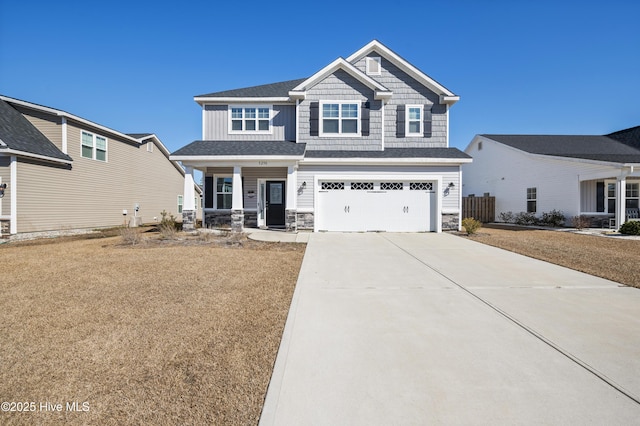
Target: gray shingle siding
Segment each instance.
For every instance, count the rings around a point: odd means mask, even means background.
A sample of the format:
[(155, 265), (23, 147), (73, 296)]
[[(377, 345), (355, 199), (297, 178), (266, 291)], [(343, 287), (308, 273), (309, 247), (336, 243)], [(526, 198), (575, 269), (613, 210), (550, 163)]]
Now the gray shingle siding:
[[(374, 91), (344, 71), (339, 70), (307, 91), (306, 99), (300, 103), (299, 109), (300, 129), (300, 141), (306, 143), (308, 150), (322, 149), (343, 150), (381, 150), (381, 102), (373, 99)], [(310, 103), (320, 101), (348, 101), (369, 102), (370, 108), (370, 136), (352, 137), (332, 137), (310, 136)]]

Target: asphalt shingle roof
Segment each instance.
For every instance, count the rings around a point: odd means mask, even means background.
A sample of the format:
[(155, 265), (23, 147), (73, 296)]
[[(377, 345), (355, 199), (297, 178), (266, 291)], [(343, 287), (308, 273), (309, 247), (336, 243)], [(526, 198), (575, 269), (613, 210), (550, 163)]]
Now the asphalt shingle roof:
[(461, 159), (470, 159), (470, 156), (456, 148), (387, 148), (382, 151), (356, 151), (334, 150), (307, 150), (305, 157), (308, 158), (398, 158), (438, 158)]
[(306, 78), (300, 79), (281, 82), (250, 87), (223, 91), (195, 96), (198, 97), (237, 97), (241, 98), (246, 97), (257, 97), (288, 97), (290, 89), (291, 90), (307, 79)]
[(608, 135), (607, 136), (620, 142), (640, 150), (640, 125), (635, 127), (615, 132)]
[(523, 151), (534, 154), (585, 159), (621, 163), (640, 163), (640, 150), (607, 136), (582, 135), (505, 135), (483, 134), (482, 136)]
[[(72, 158), (65, 154), (59, 149), (18, 111), (5, 101), (0, 99), (0, 139), (12, 150), (24, 152), (62, 160), (72, 161)], [(1, 152), (4, 147), (0, 147)]]
[(177, 150), (170, 155), (175, 156), (240, 156), (244, 155), (249, 156), (303, 156), (305, 149), (305, 144), (288, 141), (195, 141), (190, 144)]

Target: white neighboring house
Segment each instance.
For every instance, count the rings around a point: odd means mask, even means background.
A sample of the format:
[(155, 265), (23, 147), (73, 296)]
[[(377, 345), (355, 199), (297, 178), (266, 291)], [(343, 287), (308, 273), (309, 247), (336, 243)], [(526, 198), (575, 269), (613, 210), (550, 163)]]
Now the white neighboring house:
[(638, 209), (640, 194), (640, 126), (602, 136), (588, 135), (476, 135), (464, 151), (474, 159), (473, 164), (464, 164), (463, 169), (465, 177), (463, 196), (481, 195), (487, 192), (496, 197), (496, 216), (502, 212), (532, 212), (538, 215), (555, 209), (561, 211), (568, 220), (572, 217), (582, 215), (592, 218), (592, 226), (611, 225), (617, 228), (625, 221), (630, 209)]
[[(206, 94), (194, 98), (202, 106), (203, 138), (172, 153), (170, 159), (181, 161), (189, 174), (195, 169), (203, 172), (205, 200), (204, 221), (208, 227), (227, 226), (239, 231), (246, 227), (272, 227), (294, 231), (301, 229), (320, 231), (434, 231), (460, 228), (462, 164), (470, 162), (472, 158), (455, 148), (449, 148), (449, 108), (460, 98), (380, 43), (374, 40), (345, 59), (340, 57), (308, 78)], [(189, 206), (185, 205), (184, 224), (189, 222)]]

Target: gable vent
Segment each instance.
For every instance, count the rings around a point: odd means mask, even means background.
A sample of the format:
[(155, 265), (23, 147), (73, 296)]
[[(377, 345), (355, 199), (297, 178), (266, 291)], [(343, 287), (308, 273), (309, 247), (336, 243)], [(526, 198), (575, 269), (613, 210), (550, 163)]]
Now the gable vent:
[(367, 57), (366, 60), (366, 74), (369, 75), (381, 75), (381, 58), (379, 57)]

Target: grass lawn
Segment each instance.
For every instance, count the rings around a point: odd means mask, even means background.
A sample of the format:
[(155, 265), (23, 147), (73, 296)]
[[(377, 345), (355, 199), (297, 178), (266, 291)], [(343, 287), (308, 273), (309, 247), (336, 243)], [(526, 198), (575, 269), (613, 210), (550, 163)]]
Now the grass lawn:
[(640, 288), (640, 240), (625, 239), (617, 237), (607, 237), (546, 230), (510, 227), (493, 226), (489, 225), (482, 228), (475, 234), (468, 237), (476, 241), (498, 247), (534, 258), (543, 260), (631, 286)]
[[(262, 243), (238, 240), (185, 241), (181, 243), (155, 241), (124, 247), (120, 237), (86, 239), (76, 238), (0, 244), (1, 277), (0, 282), (0, 401), (34, 403), (35, 412), (0, 412), (0, 424), (254, 424), (258, 421), (305, 248), (299, 244)], [(67, 411), (66, 403), (78, 402), (79, 412)], [(62, 412), (52, 412), (56, 404), (62, 404)]]

